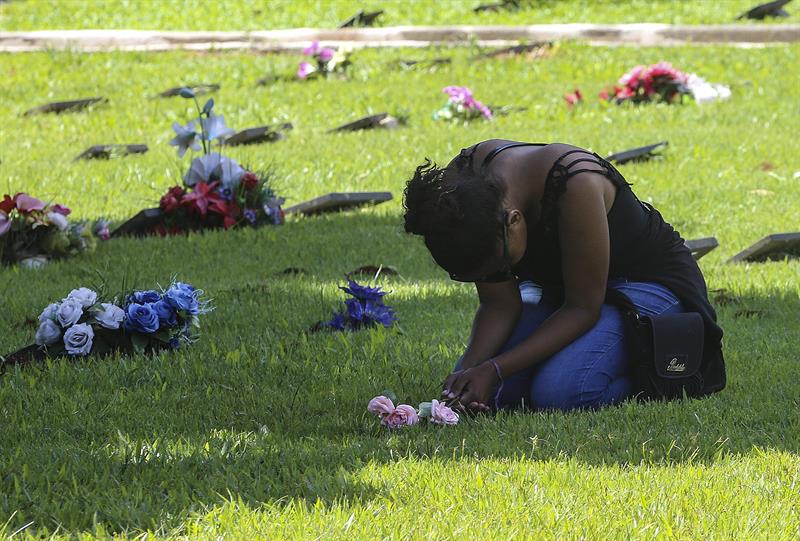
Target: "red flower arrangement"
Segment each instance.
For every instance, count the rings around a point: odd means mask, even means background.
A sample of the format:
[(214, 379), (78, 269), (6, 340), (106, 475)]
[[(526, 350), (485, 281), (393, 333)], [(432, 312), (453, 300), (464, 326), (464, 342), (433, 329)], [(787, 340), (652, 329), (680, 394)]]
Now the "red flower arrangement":
[(687, 85), (688, 75), (674, 68), (668, 62), (661, 62), (650, 66), (637, 66), (620, 78), (618, 82), (619, 86), (615, 86), (610, 89), (606, 88), (600, 94), (601, 99), (609, 101), (613, 99), (618, 103), (629, 101), (634, 103), (649, 102), (659, 99), (668, 103), (679, 101), (683, 95), (690, 95), (690, 91)]

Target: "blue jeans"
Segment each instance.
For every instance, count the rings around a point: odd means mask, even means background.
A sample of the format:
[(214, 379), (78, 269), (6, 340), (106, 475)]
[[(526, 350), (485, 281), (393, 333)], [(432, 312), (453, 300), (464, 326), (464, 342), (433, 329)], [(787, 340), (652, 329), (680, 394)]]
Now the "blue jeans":
[[(621, 312), (617, 307), (604, 304), (598, 321), (593, 328), (554, 355), (530, 368), (507, 377), (495, 396), (495, 407), (500, 408), (524, 407), (534, 409), (551, 409), (568, 410), (580, 408), (595, 408), (621, 402), (633, 394), (632, 374), (625, 344), (625, 332)], [(656, 283), (644, 282), (612, 281), (609, 286), (622, 291), (630, 298), (641, 314), (648, 315), (684, 312), (681, 303), (669, 289)], [(559, 306), (540, 303), (541, 289), (532, 282), (521, 282), (520, 288), (523, 304), (522, 313), (511, 337), (498, 354), (512, 349), (533, 333)]]

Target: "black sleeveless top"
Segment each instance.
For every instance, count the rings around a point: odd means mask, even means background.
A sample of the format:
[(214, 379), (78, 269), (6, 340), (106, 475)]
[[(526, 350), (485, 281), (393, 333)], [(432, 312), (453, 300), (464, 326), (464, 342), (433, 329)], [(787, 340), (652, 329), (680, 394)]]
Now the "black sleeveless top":
[[(687, 312), (699, 312), (705, 322), (705, 336), (703, 365), (704, 391), (710, 393), (721, 390), (726, 384), (725, 369), (721, 346), (723, 332), (716, 322), (716, 314), (708, 299), (705, 280), (696, 262), (681, 237), (654, 207), (639, 200), (619, 171), (607, 161), (594, 153), (577, 149), (566, 152), (555, 161), (547, 175), (542, 198), (540, 220), (535, 224), (528, 218), (528, 243), (525, 255), (513, 269), (519, 280), (531, 280), (541, 285), (545, 302), (559, 302), (563, 297), (563, 283), (560, 246), (558, 235), (558, 199), (566, 190), (567, 181), (578, 173), (590, 171), (604, 175), (618, 188), (613, 205), (607, 214), (610, 244), (609, 279), (623, 279), (658, 283), (670, 289), (680, 300)], [(495, 148), (485, 157), (482, 167), (486, 167), (504, 149), (521, 146), (545, 146), (540, 143), (511, 143)], [(586, 164), (592, 164), (594, 168), (586, 168)]]

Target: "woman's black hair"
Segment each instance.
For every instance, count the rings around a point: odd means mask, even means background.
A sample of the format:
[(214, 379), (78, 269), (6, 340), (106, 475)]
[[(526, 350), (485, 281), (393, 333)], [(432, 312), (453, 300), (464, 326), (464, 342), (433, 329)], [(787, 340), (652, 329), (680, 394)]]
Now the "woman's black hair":
[(497, 241), (503, 237), (502, 201), (505, 195), (505, 184), (498, 178), (483, 171), (476, 171), (472, 163), (471, 155), (463, 152), (444, 168), (440, 168), (428, 159), (416, 169), (413, 176), (407, 183), (404, 193), (405, 232), (423, 236), (426, 245), (437, 264), (452, 274), (465, 274), (476, 270), (497, 251)]

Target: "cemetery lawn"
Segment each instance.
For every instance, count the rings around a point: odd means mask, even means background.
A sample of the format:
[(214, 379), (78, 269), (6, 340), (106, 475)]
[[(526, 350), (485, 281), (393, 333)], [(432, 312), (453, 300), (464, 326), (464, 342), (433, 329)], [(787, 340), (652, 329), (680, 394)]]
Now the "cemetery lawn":
[[(549, 58), (470, 61), (475, 49), (359, 51), (350, 79), (255, 86), (267, 73), (293, 73), (301, 57), (239, 54), (40, 53), (0, 56), (0, 171), (0, 193), (22, 191), (71, 206), (77, 218), (108, 216), (119, 221), (156, 202), (189, 165), (168, 144), (174, 119), (185, 124), (193, 112), (189, 101), (151, 98), (154, 93), (188, 81), (221, 83), (215, 107), (235, 129), (290, 120), (296, 128), (280, 143), (229, 149), (226, 154), (253, 168), (271, 167), (289, 204), (331, 191), (391, 190), (396, 201), (369, 210), (288, 222), (286, 226), (176, 238), (124, 239), (101, 244), (96, 252), (34, 271), (0, 268), (0, 353), (32, 343), (39, 311), (77, 286), (166, 285), (174, 275), (205, 290), (217, 308), (202, 320), (202, 339), (192, 347), (156, 356), (53, 362), (0, 375), (0, 536), (88, 539), (137, 536), (247, 539), (508, 538), (796, 539), (800, 533), (800, 383), (797, 379), (800, 301), (800, 262), (728, 265), (725, 260), (768, 233), (798, 230), (800, 168), (795, 137), (800, 118), (795, 45), (746, 50), (720, 47), (602, 48), (564, 43)], [(701, 260), (725, 335), (729, 380), (726, 391), (706, 399), (664, 404), (629, 403), (597, 412), (502, 414), (495, 418), (466, 419), (457, 427), (422, 426), (390, 433), (365, 411), (367, 400), (389, 388), (410, 405), (436, 397), (441, 381), (462, 351), (476, 303), (473, 286), (451, 282), (432, 262), (419, 239), (403, 234), (400, 201), (404, 180), (426, 155), (444, 164), (463, 147), (489, 137), (573, 143), (603, 154), (668, 139), (663, 158), (619, 167), (642, 199), (650, 201), (688, 238), (715, 235), (722, 246)], [(635, 64), (662, 61), (732, 87), (731, 100), (705, 105), (622, 107), (602, 105), (594, 96)], [(365, 263), (392, 265), (401, 275), (381, 279), (402, 328), (346, 334), (306, 334), (305, 330), (340, 306), (344, 273)], [(488, 104), (525, 106), (527, 110), (464, 127), (434, 122), (430, 114), (444, 103), (443, 85), (466, 84)], [(383, 111), (408, 114), (408, 126), (394, 131), (327, 134), (337, 124)], [(23, 111), (46, 102), (99, 95), (110, 102), (83, 113), (22, 117)], [(94, 162), (72, 162), (86, 146), (110, 143), (148, 143), (148, 154)], [(400, 58), (429, 58), (452, 56), (452, 66), (405, 71), (394, 66)], [(578, 86), (588, 101), (569, 112), (561, 96)], [(299, 277), (279, 273), (289, 266), (306, 270)]]
[(560, 0), (556, 1), (520, 0), (521, 9), (474, 13), (473, 8), (485, 4), (497, 4), (502, 0), (438, 0), (434, 2), (423, 0), (370, 0), (366, 2), (355, 0), (319, 0), (299, 3), (293, 0), (271, 0), (259, 3), (246, 0), (221, 0), (211, 3), (200, 0), (186, 0), (169, 8), (157, 8), (157, 0), (141, 0), (134, 2), (126, 0), (71, 0), (67, 2), (46, 2), (42, 0), (16, 0), (0, 4), (0, 30), (18, 31), (27, 30), (104, 28), (156, 30), (224, 30), (233, 31), (304, 27), (334, 28), (362, 9), (366, 12), (385, 10), (375, 23), (380, 26), (417, 25), (518, 25), (572, 22), (577, 23), (609, 23), (614, 24), (646, 22), (680, 24), (775, 24), (800, 22), (800, 10), (794, 5), (786, 6), (790, 16), (785, 18), (769, 18), (763, 21), (735, 20), (738, 16), (764, 1), (760, 0), (727, 0), (720, 2), (689, 0), (622, 0), (611, 2), (598, 2), (594, 0)]

